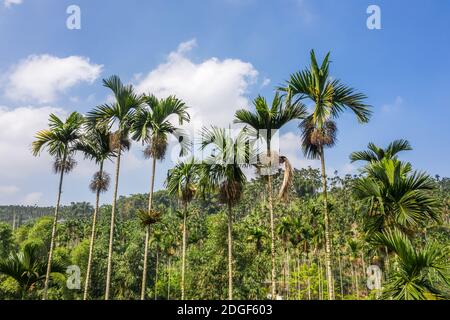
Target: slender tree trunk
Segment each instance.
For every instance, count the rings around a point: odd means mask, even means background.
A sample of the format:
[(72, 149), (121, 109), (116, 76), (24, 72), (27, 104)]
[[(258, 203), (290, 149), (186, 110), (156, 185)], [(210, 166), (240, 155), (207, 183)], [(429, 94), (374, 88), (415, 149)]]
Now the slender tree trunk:
[(113, 198), (110, 227), (109, 244), (107, 264), (107, 274), (106, 283), (105, 296), (105, 300), (109, 300), (110, 294), (111, 277), (112, 267), (113, 244), (115, 216), (117, 199), (119, 180), (120, 167), (121, 153), (120, 146), (118, 152), (116, 161), (115, 178), (115, 182)]
[(323, 295), (322, 278), (322, 269), (321, 265), (320, 256), (318, 258), (318, 280), (319, 278), (318, 285), (318, 290), (319, 300), (323, 300)]
[[(83, 300), (87, 300), (91, 274), (93, 255), (93, 251), (95, 238), (96, 230), (97, 217), (99, 209), (100, 189), (97, 189), (96, 194), (96, 201), (93, 215), (90, 241), (88, 261), (86, 275), (84, 291)], [(100, 163), (100, 168), (99, 172), (101, 178), (103, 175), (103, 162)]]
[[(148, 257), (148, 251), (150, 232), (150, 226), (146, 226), (145, 242), (144, 247), (144, 257), (143, 268), (141, 288), (141, 300), (145, 300), (145, 293), (147, 282)], [(156, 158), (152, 157), (152, 166), (151, 179), (149, 196), (148, 201), (148, 213), (150, 214), (152, 207), (152, 202), (154, 187), (155, 174), (156, 162)]]
[(270, 217), (270, 221), (271, 243), (271, 262), (272, 266), (271, 271), (271, 292), (272, 300), (276, 300), (276, 283), (275, 281), (276, 277), (276, 273), (275, 250), (275, 242), (274, 219), (273, 208), (272, 185), (272, 178), (270, 173), (269, 172), (268, 179), (268, 202)]
[(154, 286), (155, 294), (154, 299), (157, 300), (157, 289), (158, 275), (159, 259), (159, 251), (157, 248), (156, 253), (156, 258), (155, 275), (155, 282)]
[(358, 273), (358, 269), (355, 265), (354, 269), (355, 279), (356, 295), (356, 296), (358, 300), (360, 296), (359, 291), (359, 286)]
[(51, 270), (51, 266), (53, 257), (53, 251), (55, 244), (58, 220), (60, 204), (62, 189), (65, 166), (67, 158), (67, 152), (65, 152), (63, 158), (63, 166), (59, 169), (61, 169), (59, 182), (59, 186), (57, 200), (54, 216), (52, 228), (51, 240), (50, 245), (45, 279), (44, 286), (43, 300), (47, 300), (48, 296), (48, 290)]
[(168, 262), (168, 281), (167, 296), (167, 300), (170, 300), (170, 289), (171, 273), (171, 258), (169, 255)]
[(228, 300), (233, 300), (233, 271), (232, 264), (233, 260), (232, 255), (232, 249), (233, 245), (232, 238), (232, 222), (233, 224), (232, 217), (232, 207), (230, 204), (228, 207)]
[(339, 261), (338, 259), (339, 266), (340, 282), (341, 298), (342, 301), (344, 298), (343, 284), (342, 273), (342, 268), (340, 254), (338, 256)]
[(183, 215), (183, 229), (182, 258), (182, 264), (181, 285), (181, 300), (185, 300), (185, 277), (186, 257), (186, 245), (187, 237), (186, 232), (187, 212), (187, 205), (185, 202), (184, 206)]
[(13, 216), (12, 231), (14, 232), (16, 228), (16, 213), (14, 210)]
[(325, 235), (325, 260), (327, 277), (328, 287), (328, 300), (335, 300), (334, 291), (334, 284), (331, 265), (331, 249), (330, 232), (329, 219), (327, 197), (327, 185), (325, 161), (324, 149), (322, 145), (320, 155), (321, 160), (322, 178), (322, 182), (324, 202), (324, 213)]
[(286, 295), (288, 301), (290, 297), (290, 262), (290, 260), (289, 249), (287, 249), (286, 254), (286, 270), (287, 278)]

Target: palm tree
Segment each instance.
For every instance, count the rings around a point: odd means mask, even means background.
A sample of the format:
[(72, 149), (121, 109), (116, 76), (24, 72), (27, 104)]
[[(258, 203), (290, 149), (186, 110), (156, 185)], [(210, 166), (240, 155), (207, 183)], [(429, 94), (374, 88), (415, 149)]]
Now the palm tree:
[(433, 274), (444, 281), (447, 286), (450, 285), (450, 280), (448, 273), (450, 266), (448, 258), (450, 253), (448, 246), (444, 247), (434, 242), (427, 243), (424, 248), (416, 248), (404, 233), (398, 230), (388, 230), (381, 233), (377, 233), (371, 240), (372, 244), (386, 246), (398, 256), (398, 265), (396, 269), (386, 282), (383, 292), (382, 298), (390, 298), (398, 300), (426, 300), (431, 294), (431, 297), (444, 298), (445, 293), (430, 280)]
[[(187, 107), (184, 102), (171, 95), (165, 99), (157, 99), (154, 95), (144, 96), (144, 101), (146, 105), (138, 109), (134, 117), (132, 129), (133, 134), (132, 138), (148, 145), (143, 154), (148, 158), (152, 158), (152, 165), (150, 189), (148, 200), (148, 211), (150, 212), (152, 208), (152, 198), (153, 194), (156, 164), (156, 160), (163, 160), (165, 155), (168, 142), (168, 135), (176, 135), (180, 131), (168, 120), (173, 116), (178, 117), (179, 124), (182, 125), (184, 121), (188, 122), (190, 118), (187, 112)], [(149, 234), (149, 230), (147, 227), (145, 238), (144, 260), (142, 281), (141, 290), (141, 300), (145, 300), (145, 294), (147, 274), (147, 270)], [(184, 146), (186, 143), (186, 137), (178, 137), (182, 144), (182, 151), (184, 151)]]
[(250, 150), (245, 130), (240, 131), (238, 135), (234, 138), (224, 129), (212, 126), (211, 128), (203, 128), (202, 137), (201, 150), (205, 150), (208, 147), (214, 147), (214, 154), (207, 158), (202, 165), (200, 184), (208, 192), (217, 190), (219, 194), (219, 201), (223, 204), (227, 205), (228, 231), (227, 237), (228, 243), (228, 299), (233, 301), (233, 240), (232, 235), (233, 213), (233, 207), (238, 203), (241, 198), (246, 177), (241, 168), (250, 166)]
[(136, 110), (142, 103), (142, 97), (136, 94), (132, 85), (124, 85), (118, 76), (113, 76), (103, 80), (103, 86), (110, 89), (113, 92), (115, 101), (97, 107), (93, 110), (89, 112), (87, 117), (88, 121), (95, 125), (100, 127), (107, 126), (111, 128), (116, 124), (117, 130), (111, 137), (111, 149), (115, 151), (117, 155), (116, 159), (115, 180), (111, 216), (109, 244), (106, 281), (105, 296), (105, 300), (109, 300), (110, 294), (112, 263), (113, 243), (115, 217), (119, 178), (121, 155), (124, 150), (129, 148), (128, 135), (132, 124), (132, 120)]
[(430, 220), (440, 223), (441, 219), (440, 214), (440, 205), (435, 196), (431, 193), (436, 187), (433, 179), (429, 176), (423, 173), (415, 172), (410, 172), (410, 164), (393, 159), (371, 164), (367, 169), (368, 175), (356, 180), (354, 186), (354, 192), (356, 199), (361, 200), (367, 204), (367, 224), (366, 228), (369, 233), (379, 232), (391, 228), (397, 228), (407, 233), (413, 233), (417, 227), (423, 227)]
[[(140, 220), (141, 224), (145, 229), (149, 231), (151, 226), (156, 224), (161, 221), (161, 213), (158, 211), (152, 209), (148, 210), (138, 210), (137, 214)], [(154, 241), (155, 240), (160, 240), (161, 235), (161, 231), (156, 234), (156, 232), (153, 237), (149, 239), (149, 243)], [(155, 301), (156, 299), (156, 287), (157, 277), (156, 278), (155, 276)], [(158, 251), (157, 254), (157, 264), (156, 269), (158, 268)], [(157, 271), (156, 270), (156, 277), (157, 276)]]
[[(273, 99), (270, 109), (265, 98), (258, 96), (253, 102), (256, 112), (254, 113), (250, 111), (242, 109), (237, 111), (235, 115), (235, 123), (240, 123), (248, 125), (257, 131), (256, 136), (258, 139), (262, 137), (265, 142), (265, 154), (263, 158), (264, 173), (267, 174), (268, 198), (268, 202), (270, 218), (271, 254), (271, 261), (272, 265), (271, 276), (271, 295), (274, 299), (276, 295), (275, 254), (275, 240), (272, 186), (272, 177), (274, 166), (277, 162), (287, 158), (276, 157), (276, 153), (272, 151), (272, 138), (275, 133), (285, 125), (293, 120), (303, 119), (306, 114), (306, 107), (299, 102), (291, 103), (289, 95), (285, 104), (278, 92)], [(280, 195), (284, 197), (287, 193), (287, 184), (281, 191)], [(286, 170), (288, 173), (290, 170)]]
[(183, 225), (182, 254), (181, 292), (181, 299), (184, 300), (185, 296), (185, 280), (186, 258), (187, 232), (186, 233), (187, 211), (188, 204), (191, 202), (195, 195), (197, 190), (197, 185), (199, 177), (199, 166), (193, 157), (185, 162), (178, 163), (173, 169), (169, 170), (166, 185), (168, 193), (177, 197), (183, 209)]
[(311, 51), (311, 68), (292, 74), (287, 82), (286, 87), (280, 89), (293, 98), (300, 100), (308, 99), (314, 103), (313, 111), (309, 115), (300, 125), (302, 132), (302, 148), (304, 153), (308, 158), (321, 160), (325, 231), (326, 267), (327, 274), (329, 299), (334, 300), (334, 286), (331, 265), (331, 254), (330, 225), (327, 201), (327, 182), (325, 166), (325, 159), (324, 148), (331, 147), (336, 143), (337, 126), (333, 120), (337, 119), (344, 110), (349, 109), (355, 114), (359, 122), (365, 123), (368, 122), (371, 114), (370, 107), (364, 103), (366, 96), (345, 85), (339, 79), (331, 79), (329, 76), (330, 53), (328, 53), (319, 68), (314, 51)]
[[(11, 252), (9, 256), (1, 260), (0, 261), (0, 273), (8, 276), (14, 279), (18, 283), (20, 292), (21, 299), (24, 299), (26, 294), (35, 288), (37, 284), (45, 280), (47, 265), (45, 261), (46, 257), (42, 253), (42, 245), (34, 242), (30, 242), (25, 244), (23, 248), (18, 252)], [(54, 263), (52, 267), (51, 277), (57, 274), (62, 274), (65, 270), (59, 263)]]
[(54, 167), (54, 172), (60, 174), (57, 200), (54, 215), (51, 240), (48, 257), (48, 261), (44, 287), (43, 299), (47, 300), (47, 295), (50, 277), (53, 254), (55, 243), (59, 213), (64, 173), (70, 172), (75, 167), (75, 162), (72, 157), (74, 150), (74, 146), (80, 138), (82, 125), (84, 121), (83, 115), (73, 111), (69, 116), (65, 122), (52, 113), (49, 118), (49, 129), (39, 131), (35, 136), (36, 140), (32, 144), (32, 152), (34, 156), (38, 156), (43, 149), (47, 149), (48, 153), (55, 158)]
[(264, 242), (268, 237), (267, 233), (262, 227), (258, 226), (249, 226), (248, 229), (248, 237), (245, 239), (249, 242), (251, 242), (255, 243), (256, 250), (259, 254), (262, 251)]
[(92, 268), (93, 252), (96, 231), (97, 219), (99, 208), (100, 194), (108, 190), (110, 182), (110, 175), (104, 171), (104, 162), (110, 159), (116, 155), (113, 149), (111, 150), (110, 142), (111, 134), (107, 127), (90, 126), (87, 123), (86, 132), (80, 142), (76, 145), (76, 149), (82, 152), (85, 158), (94, 161), (99, 167), (99, 171), (94, 174), (89, 186), (92, 192), (96, 193), (96, 199), (92, 222), (89, 252), (84, 290), (83, 299), (87, 301), (90, 282), (91, 272)]
[(377, 146), (373, 143), (368, 143), (368, 151), (364, 151), (354, 152), (350, 155), (351, 162), (361, 161), (365, 161), (371, 163), (383, 160), (384, 159), (396, 159), (399, 152), (412, 150), (411, 146), (407, 140), (399, 139), (401, 140), (396, 140), (389, 144), (386, 149), (381, 148)]

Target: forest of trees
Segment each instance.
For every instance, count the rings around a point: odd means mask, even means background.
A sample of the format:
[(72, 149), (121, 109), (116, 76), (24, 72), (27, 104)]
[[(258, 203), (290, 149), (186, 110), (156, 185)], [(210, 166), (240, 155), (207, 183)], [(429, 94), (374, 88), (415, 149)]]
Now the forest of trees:
[[(269, 103), (262, 95), (254, 99), (254, 110), (238, 110), (235, 115), (235, 124), (240, 126), (238, 135), (214, 126), (202, 128), (200, 144), (196, 146), (184, 136), (180, 126), (190, 121), (189, 106), (175, 96), (159, 99), (152, 95), (138, 95), (132, 85), (124, 85), (116, 75), (102, 81), (114, 96), (114, 101), (97, 107), (85, 115), (74, 112), (64, 120), (50, 114), (49, 128), (37, 133), (31, 150), (36, 157), (44, 151), (55, 157), (54, 170), (58, 177), (58, 198), (55, 208), (0, 206), (0, 290), (0, 299), (269, 299), (316, 300), (363, 299), (450, 299), (450, 244), (449, 213), (450, 179), (417, 171), (401, 157), (404, 152), (415, 152), (409, 142), (400, 138), (385, 146), (378, 146), (368, 141), (368, 150), (352, 152), (349, 159), (362, 165), (358, 174), (341, 176), (327, 171), (326, 155), (336, 143), (338, 117), (346, 111), (354, 114), (360, 123), (369, 122), (373, 111), (365, 95), (329, 76), (329, 54), (319, 64), (312, 50), (310, 67), (291, 75)], [(152, 168), (150, 189), (129, 197), (119, 196), (121, 157), (130, 147), (132, 141), (145, 144), (144, 154)], [(77, 152), (97, 164), (98, 170), (88, 186), (96, 196), (95, 204), (84, 202), (61, 206), (61, 196), (65, 175), (76, 169), (73, 157)], [(292, 167), (288, 158), (273, 147), (273, 135), (291, 121), (298, 124), (298, 152), (320, 164), (320, 169)], [(182, 160), (169, 170), (164, 188), (154, 191), (158, 162), (165, 158), (170, 135), (176, 137), (180, 143)], [(69, 265), (80, 268), (80, 285), (78, 289), (67, 285)], [(214, 151), (203, 161), (185, 155), (194, 147)], [(115, 173), (108, 174), (102, 168), (107, 161), (115, 162)], [(110, 186), (114, 192), (112, 202), (100, 197)], [(256, 171), (253, 178), (246, 177), (248, 170)]]

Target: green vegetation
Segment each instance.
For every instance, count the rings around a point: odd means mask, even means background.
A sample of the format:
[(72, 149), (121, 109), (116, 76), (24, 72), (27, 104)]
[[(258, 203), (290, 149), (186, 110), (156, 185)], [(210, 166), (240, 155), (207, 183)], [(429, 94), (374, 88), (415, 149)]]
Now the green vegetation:
[[(154, 191), (156, 162), (164, 159), (170, 135), (179, 139), (182, 154), (193, 145), (171, 121), (175, 117), (180, 126), (190, 120), (189, 109), (184, 102), (173, 96), (163, 99), (136, 93), (131, 85), (124, 85), (116, 75), (104, 81), (104, 86), (112, 91), (115, 101), (95, 108), (84, 117), (75, 112), (64, 121), (50, 114), (49, 129), (37, 132), (32, 154), (38, 155), (44, 149), (55, 158), (55, 172), (59, 174), (59, 192), (55, 208), (8, 206), (0, 207), (0, 285), (0, 299), (276, 299), (309, 300), (316, 299), (450, 299), (450, 244), (449, 213), (450, 179), (415, 171), (410, 163), (401, 160), (401, 152), (413, 150), (407, 140), (396, 140), (383, 149), (370, 142), (368, 150), (351, 153), (350, 160), (364, 163), (358, 175), (327, 175), (324, 150), (336, 145), (338, 116), (346, 110), (353, 112), (361, 124), (369, 121), (373, 109), (365, 103), (366, 97), (329, 76), (329, 53), (319, 67), (313, 50), (310, 67), (291, 76), (284, 87), (279, 87), (270, 105), (262, 95), (254, 100), (254, 111), (238, 110), (234, 122), (242, 126), (237, 136), (214, 126), (201, 129), (200, 150), (214, 150), (203, 162), (191, 157), (178, 163), (168, 172), (164, 189)], [(131, 139), (145, 146), (145, 156), (151, 159), (149, 194), (137, 194), (126, 197), (118, 195), (121, 155), (130, 147)], [(63, 177), (75, 167), (73, 156), (76, 152), (99, 166), (89, 186), (96, 197), (94, 206), (85, 202), (60, 206)], [(288, 158), (273, 147), (273, 135), (287, 124), (298, 120), (299, 153), (320, 161), (320, 170), (309, 168), (293, 168)], [(106, 161), (115, 161), (113, 198), (111, 204), (100, 206), (100, 194), (108, 190), (110, 178), (103, 168)], [(72, 265), (80, 266), (80, 289), (69, 289), (66, 284), (66, 268)], [(376, 266), (382, 271), (380, 288), (368, 288), (368, 266)], [(253, 179), (245, 174), (256, 168)]]

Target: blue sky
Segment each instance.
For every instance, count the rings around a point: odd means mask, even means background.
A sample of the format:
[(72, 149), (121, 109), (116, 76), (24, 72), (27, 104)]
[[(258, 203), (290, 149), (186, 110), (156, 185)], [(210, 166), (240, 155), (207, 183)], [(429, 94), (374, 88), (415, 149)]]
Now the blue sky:
[[(236, 0), (185, 1), (103, 0), (1, 0), (0, 7), (0, 174), (0, 204), (28, 204), (49, 205), (54, 203), (57, 179), (51, 172), (50, 159), (44, 155), (36, 160), (28, 154), (34, 131), (45, 128), (49, 111), (62, 115), (75, 109), (83, 113), (108, 99), (109, 93), (101, 85), (101, 78), (114, 74), (145, 92), (151, 91), (161, 96), (174, 92), (190, 104), (198, 123), (228, 125), (235, 110), (242, 107), (250, 108), (250, 101), (259, 93), (271, 99), (274, 86), (282, 83), (290, 74), (309, 65), (309, 51), (314, 48), (321, 58), (328, 51), (332, 52), (331, 75), (369, 95), (368, 103), (374, 106), (374, 115), (370, 124), (360, 125), (350, 113), (339, 118), (339, 144), (327, 154), (327, 169), (343, 173), (356, 172), (357, 166), (349, 164), (348, 156), (352, 151), (364, 149), (369, 140), (383, 146), (397, 138), (409, 139), (415, 149), (402, 157), (412, 162), (415, 168), (443, 176), (450, 176), (448, 162), (450, 129), (448, 123), (450, 113), (449, 62), (450, 36), (450, 1), (370, 0), (282, 0), (278, 1)], [(125, 159), (119, 193), (124, 194), (147, 192), (151, 165), (141, 155), (140, 146), (136, 144)], [(79, 159), (78, 167), (65, 181), (63, 202), (93, 200), (93, 195), (86, 189), (95, 166)], [(297, 124), (292, 123), (281, 132), (281, 151), (292, 158), (296, 167), (319, 164), (303, 159), (299, 151)], [(73, 3), (81, 8), (81, 30), (66, 29), (66, 8)], [(373, 4), (381, 8), (382, 30), (370, 30), (366, 27), (367, 7)], [(166, 169), (174, 164), (169, 159), (158, 166), (157, 185), (161, 188)], [(108, 193), (103, 201), (110, 201)]]

